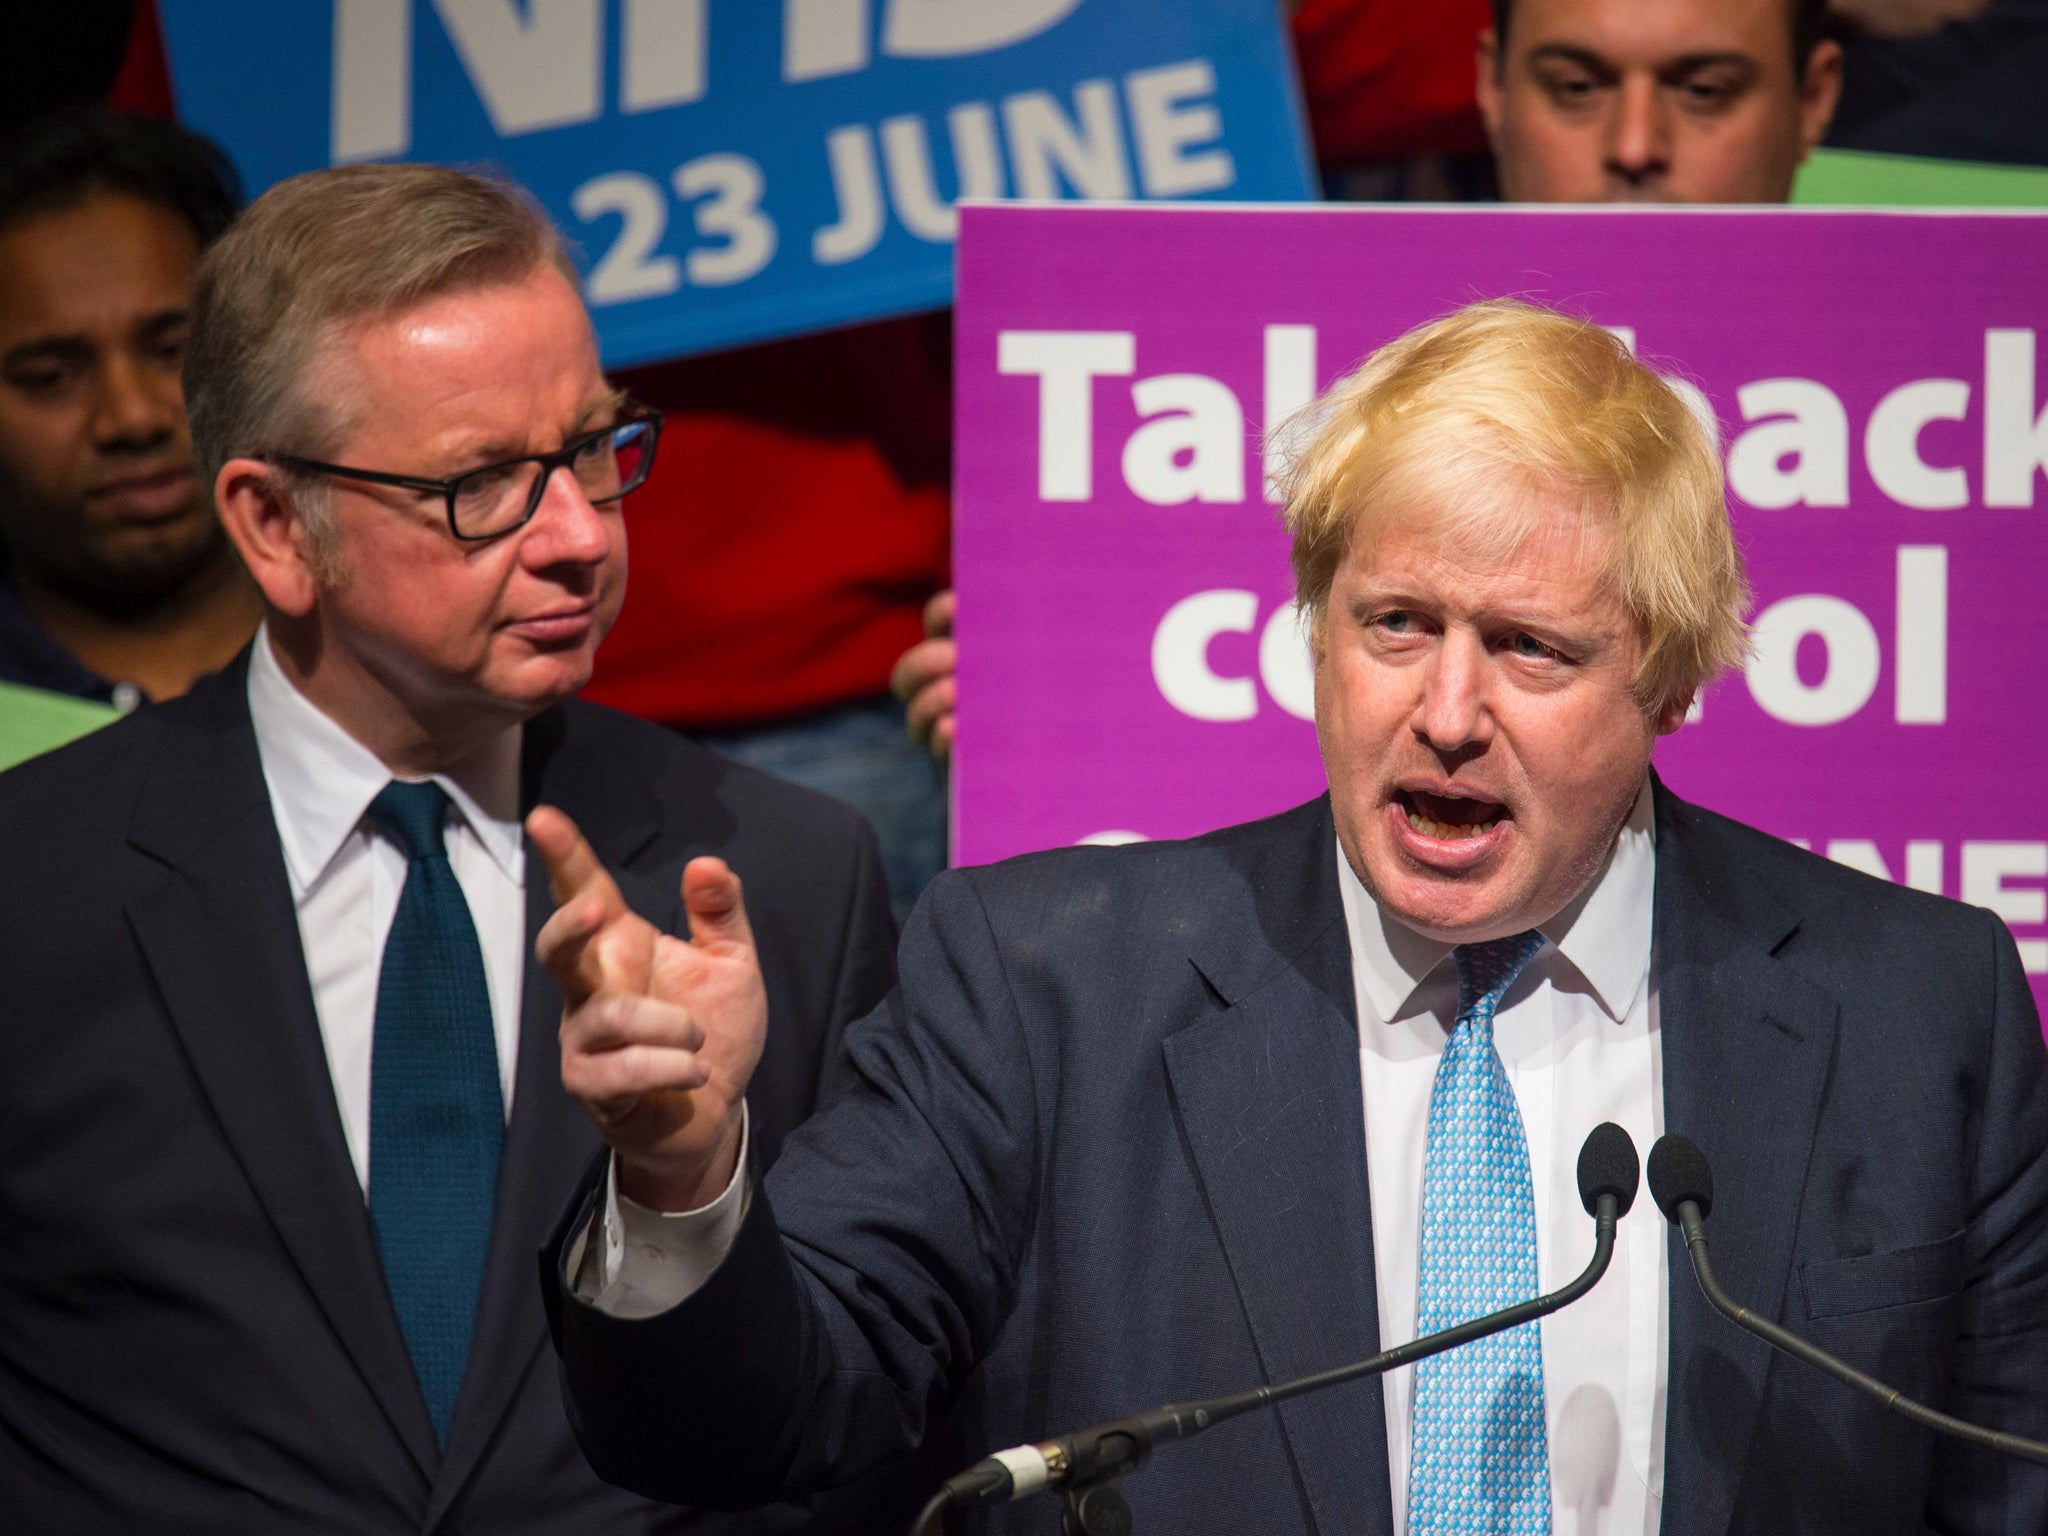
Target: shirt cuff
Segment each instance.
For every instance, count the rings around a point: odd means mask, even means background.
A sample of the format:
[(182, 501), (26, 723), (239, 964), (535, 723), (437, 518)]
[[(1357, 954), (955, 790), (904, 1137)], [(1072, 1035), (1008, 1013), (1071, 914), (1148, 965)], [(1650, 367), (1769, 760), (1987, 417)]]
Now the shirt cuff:
[(576, 1298), (621, 1321), (644, 1319), (672, 1309), (702, 1287), (730, 1252), (750, 1204), (751, 1182), (747, 1175), (748, 1113), (743, 1103), (741, 1144), (734, 1174), (726, 1187), (711, 1203), (692, 1211), (665, 1214), (645, 1207), (618, 1193), (618, 1156), (609, 1159), (604, 1208), (573, 1242), (565, 1265)]

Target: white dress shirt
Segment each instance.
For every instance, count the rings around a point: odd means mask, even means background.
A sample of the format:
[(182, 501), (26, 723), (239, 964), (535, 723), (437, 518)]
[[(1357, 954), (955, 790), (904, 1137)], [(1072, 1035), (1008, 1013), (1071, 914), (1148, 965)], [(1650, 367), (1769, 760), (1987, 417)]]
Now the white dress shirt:
[[(1495, 1019), (1495, 1042), (1527, 1132), (1538, 1235), (1538, 1284), (1547, 1293), (1577, 1275), (1591, 1257), (1594, 1227), (1577, 1194), (1576, 1160), (1585, 1135), (1604, 1119), (1621, 1125), (1645, 1154), (1662, 1128), (1657, 1002), (1651, 950), (1655, 855), (1653, 810), (1647, 780), (1604, 868), (1581, 896), (1540, 929), (1548, 941), (1506, 995)], [(1566, 1536), (1656, 1536), (1661, 1500), (1667, 1313), (1665, 1223), (1645, 1194), (1621, 1223), (1612, 1267), (1589, 1295), (1540, 1322), (1553, 1498), (1553, 1532)], [(1449, 946), (1423, 938), (1384, 916), (1339, 853), (1340, 877), (1356, 990), (1379, 1323), (1383, 1348), (1414, 1337), (1428, 1112), (1438, 1063), (1457, 1014), (1457, 982)], [(1395, 1536), (1406, 1536), (1413, 1366), (1383, 1377)]]
[[(369, 1189), (371, 1059), (377, 987), (383, 949), (408, 869), (405, 853), (364, 819), (369, 803), (395, 777), (376, 756), (299, 692), (281, 670), (263, 629), (253, 645), (247, 693), (261, 765), (281, 841), (321, 1034), (348, 1148), (360, 1184)], [(467, 900), (481, 947), (491, 1005), (503, 1104), (510, 1114), (523, 985), (525, 942), (524, 847), (518, 814), (519, 728), (512, 727), (445, 772), (432, 775), (453, 801), (446, 842), (450, 863)]]
[[(1613, 850), (1592, 884), (1541, 929), (1548, 941), (1510, 989), (1495, 1017), (1495, 1041), (1528, 1134), (1542, 1291), (1555, 1290), (1579, 1273), (1591, 1257), (1594, 1227), (1577, 1193), (1576, 1160), (1586, 1133), (1605, 1119), (1621, 1125), (1645, 1154), (1663, 1128), (1652, 932), (1655, 863), (1653, 806), (1647, 777)], [(1610, 1269), (1591, 1293), (1541, 1323), (1555, 1536), (1656, 1536), (1661, 1515), (1667, 1328), (1665, 1223), (1645, 1194), (1622, 1220)], [(1339, 851), (1340, 887), (1354, 965), (1381, 1345), (1402, 1343), (1415, 1335), (1427, 1118), (1436, 1069), (1456, 1016), (1457, 986), (1449, 946), (1423, 938), (1382, 914)], [(747, 1202), (745, 1159), (719, 1199), (693, 1213), (655, 1214), (617, 1194), (615, 1159), (598, 1252), (585, 1264), (585, 1233), (567, 1256), (579, 1296), (614, 1316), (644, 1318), (679, 1303), (702, 1285), (732, 1247)], [(1413, 1366), (1382, 1378), (1395, 1536), (1406, 1536)]]

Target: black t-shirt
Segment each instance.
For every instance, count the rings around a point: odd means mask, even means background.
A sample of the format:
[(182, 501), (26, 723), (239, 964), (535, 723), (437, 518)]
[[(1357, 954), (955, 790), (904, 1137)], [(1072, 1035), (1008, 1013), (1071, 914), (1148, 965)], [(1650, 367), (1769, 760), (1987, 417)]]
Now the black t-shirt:
[(28, 614), (13, 581), (0, 575), (0, 680), (118, 706), (126, 701), (117, 698), (116, 686), (94, 673), (43, 630)]

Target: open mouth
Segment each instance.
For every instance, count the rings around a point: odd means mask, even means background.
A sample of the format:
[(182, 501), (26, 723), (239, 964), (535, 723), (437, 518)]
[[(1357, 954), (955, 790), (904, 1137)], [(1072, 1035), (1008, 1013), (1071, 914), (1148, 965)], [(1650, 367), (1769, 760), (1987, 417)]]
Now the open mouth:
[(1511, 819), (1507, 807), (1500, 803), (1480, 798), (1427, 793), (1415, 790), (1396, 790), (1395, 798), (1410, 827), (1425, 836), (1444, 841), (1475, 840), (1491, 832), (1505, 819)]

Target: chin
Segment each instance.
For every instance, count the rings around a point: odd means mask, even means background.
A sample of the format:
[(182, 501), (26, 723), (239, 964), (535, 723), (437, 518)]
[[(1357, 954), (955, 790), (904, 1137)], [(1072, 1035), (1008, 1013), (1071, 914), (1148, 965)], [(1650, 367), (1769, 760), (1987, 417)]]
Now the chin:
[(527, 716), (536, 714), (574, 695), (588, 682), (592, 670), (591, 657), (583, 652), (532, 657), (487, 683), (485, 688), (492, 696)]
[(1517, 916), (1523, 904), (1496, 879), (1477, 883), (1423, 881), (1408, 873), (1376, 887), (1377, 898), (1391, 916), (1416, 932), (1443, 942), (1458, 943), (1474, 942), (1519, 932), (1532, 925)]

